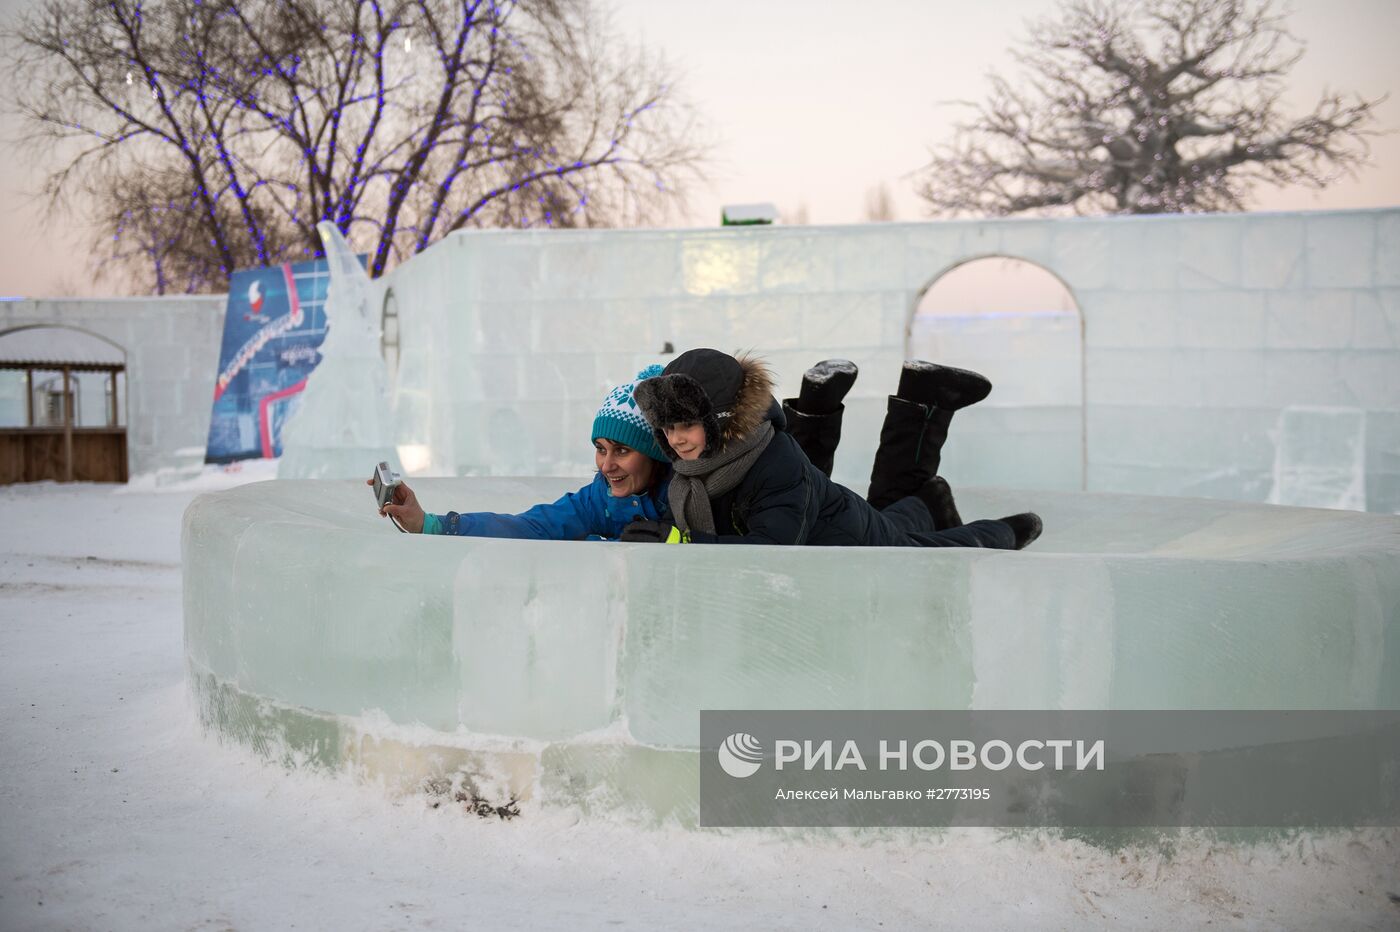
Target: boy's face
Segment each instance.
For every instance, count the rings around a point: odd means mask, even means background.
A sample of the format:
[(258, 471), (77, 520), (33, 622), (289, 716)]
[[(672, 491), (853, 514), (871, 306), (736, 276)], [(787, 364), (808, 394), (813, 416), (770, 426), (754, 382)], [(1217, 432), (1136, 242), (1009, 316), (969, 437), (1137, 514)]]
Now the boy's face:
[(702, 423), (692, 421), (670, 425), (665, 428), (665, 435), (668, 443), (680, 459), (690, 461), (698, 459), (705, 450), (705, 433)]

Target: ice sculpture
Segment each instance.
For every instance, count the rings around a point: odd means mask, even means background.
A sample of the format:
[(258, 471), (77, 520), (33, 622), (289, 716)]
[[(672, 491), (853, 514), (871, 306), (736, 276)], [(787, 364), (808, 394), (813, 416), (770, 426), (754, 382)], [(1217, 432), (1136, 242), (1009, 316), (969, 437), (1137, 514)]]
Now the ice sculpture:
[[(375, 514), (369, 491), (359, 482), (277, 482), (200, 496), (185, 513), (183, 535), (185, 646), (190, 680), (208, 728), (292, 761), (351, 762), (370, 774), (410, 784), (446, 767), (503, 780), (513, 793), (586, 801), (606, 797), (662, 814), (693, 814), (699, 710), (717, 708), (1400, 709), (1400, 518), (1361, 513), (1124, 495), (960, 490), (963, 515), (1004, 515), (1034, 504), (1049, 530), (1028, 552), (910, 549), (691, 547), (404, 536)], [(575, 486), (565, 480), (439, 479), (414, 482), (429, 510), (517, 510)]]
[(317, 227), (325, 247), (331, 278), (326, 307), (329, 330), (320, 348), (322, 359), (308, 379), (301, 403), (283, 428), (283, 451), (278, 468), (278, 478), (344, 478), (369, 475), (377, 461), (387, 460), (400, 471), (387, 391), (387, 378), (380, 345), (380, 326), (372, 308), (370, 279), (334, 224), (322, 221)]

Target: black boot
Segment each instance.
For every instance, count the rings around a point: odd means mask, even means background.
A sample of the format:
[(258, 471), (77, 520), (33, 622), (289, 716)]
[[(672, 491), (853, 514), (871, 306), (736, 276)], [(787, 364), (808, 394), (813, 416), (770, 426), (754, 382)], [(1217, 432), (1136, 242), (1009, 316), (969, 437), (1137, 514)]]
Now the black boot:
[(942, 477), (935, 477), (918, 490), (917, 496), (927, 507), (932, 517), (935, 530), (940, 531), (963, 526), (963, 523), (955, 505), (953, 494), (947, 482)]
[(901, 375), (897, 396), (910, 401), (943, 409), (952, 412), (971, 405), (986, 398), (992, 387), (990, 381), (979, 373), (917, 360), (905, 361)]
[(786, 399), (783, 403), (783, 411), (786, 418), (788, 431), (813, 465), (829, 478), (833, 469), (835, 452), (839, 444), (844, 406), (840, 406), (834, 413), (814, 415), (804, 413), (796, 408), (797, 399)]
[(799, 398), (784, 399), (783, 406), (789, 432), (815, 467), (830, 477), (834, 464), (834, 454), (839, 444), (844, 407), (843, 400), (858, 375), (858, 367), (848, 360), (830, 359), (818, 363), (804, 373)]
[(817, 415), (834, 413), (842, 409), (844, 397), (853, 385), (858, 375), (858, 368), (852, 361), (841, 359), (829, 359), (818, 363), (804, 373), (799, 396), (792, 405), (804, 414)]
[(902, 498), (917, 494), (937, 473), (941, 457), (941, 448), (946, 440), (952, 412), (890, 395), (872, 471), (867, 501), (879, 511)]
[(1044, 527), (1039, 516), (1032, 512), (1026, 512), (998, 519), (1012, 528), (1015, 539), (1015, 550), (1023, 549), (1039, 537)]

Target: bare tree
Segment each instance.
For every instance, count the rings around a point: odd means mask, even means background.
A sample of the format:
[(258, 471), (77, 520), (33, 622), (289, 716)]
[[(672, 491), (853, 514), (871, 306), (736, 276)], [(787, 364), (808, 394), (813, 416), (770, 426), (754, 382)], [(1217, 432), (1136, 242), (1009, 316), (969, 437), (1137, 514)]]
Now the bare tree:
[(1026, 76), (1019, 87), (993, 73), (991, 98), (975, 107), (975, 117), (958, 126), (954, 143), (932, 152), (932, 162), (921, 174), (918, 191), (935, 213), (1011, 214), (1027, 211), (1146, 213), (1239, 210), (1255, 183), (1302, 184), (1318, 188), (1365, 163), (1377, 101), (1327, 92), (1307, 116), (1285, 116), (1280, 105), (1284, 77), (1302, 55), (1302, 44), (1290, 34), (1271, 0), (1140, 0), (1121, 4), (1070, 0), (1055, 18), (1034, 27), (1027, 51), (1016, 54)]
[(883, 182), (866, 190), (864, 218), (867, 222), (888, 222), (896, 219), (896, 213), (892, 195), (887, 183)]
[(585, 0), (49, 0), (15, 30), (17, 104), (32, 129), (27, 140), (44, 159), (57, 160), (45, 190), (53, 199), (92, 206), (119, 265), (138, 264), (157, 291), (221, 289), (234, 269), (320, 255), (316, 223), (328, 219), (369, 254), (372, 275), (459, 228), (474, 226), (582, 226), (646, 220), (674, 207), (704, 161), (690, 112), (676, 96), (663, 64), (616, 40)]
[(792, 211), (782, 211), (782, 223), (785, 225), (810, 225), (810, 211), (807, 202), (804, 200), (797, 205)]

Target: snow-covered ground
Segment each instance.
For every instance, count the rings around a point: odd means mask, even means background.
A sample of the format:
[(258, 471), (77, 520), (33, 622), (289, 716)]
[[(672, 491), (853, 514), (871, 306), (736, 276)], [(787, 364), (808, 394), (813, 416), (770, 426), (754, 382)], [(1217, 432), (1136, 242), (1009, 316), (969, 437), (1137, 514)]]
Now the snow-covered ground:
[(1192, 838), (1177, 842), (1170, 857), (1154, 851), (1109, 851), (1049, 835), (973, 830), (874, 837), (843, 833), (802, 840), (754, 831), (698, 832), (646, 829), (554, 811), (502, 823), (324, 774), (287, 773), (201, 734), (183, 684), (179, 550), (180, 517), (200, 481), (178, 491), (42, 484), (0, 489), (0, 929), (320, 929), (630, 927), (1065, 929), (1104, 928), (1386, 929), (1400, 927), (1400, 908), (1387, 895), (1400, 892), (1400, 830), (1372, 830), (1242, 849)]

